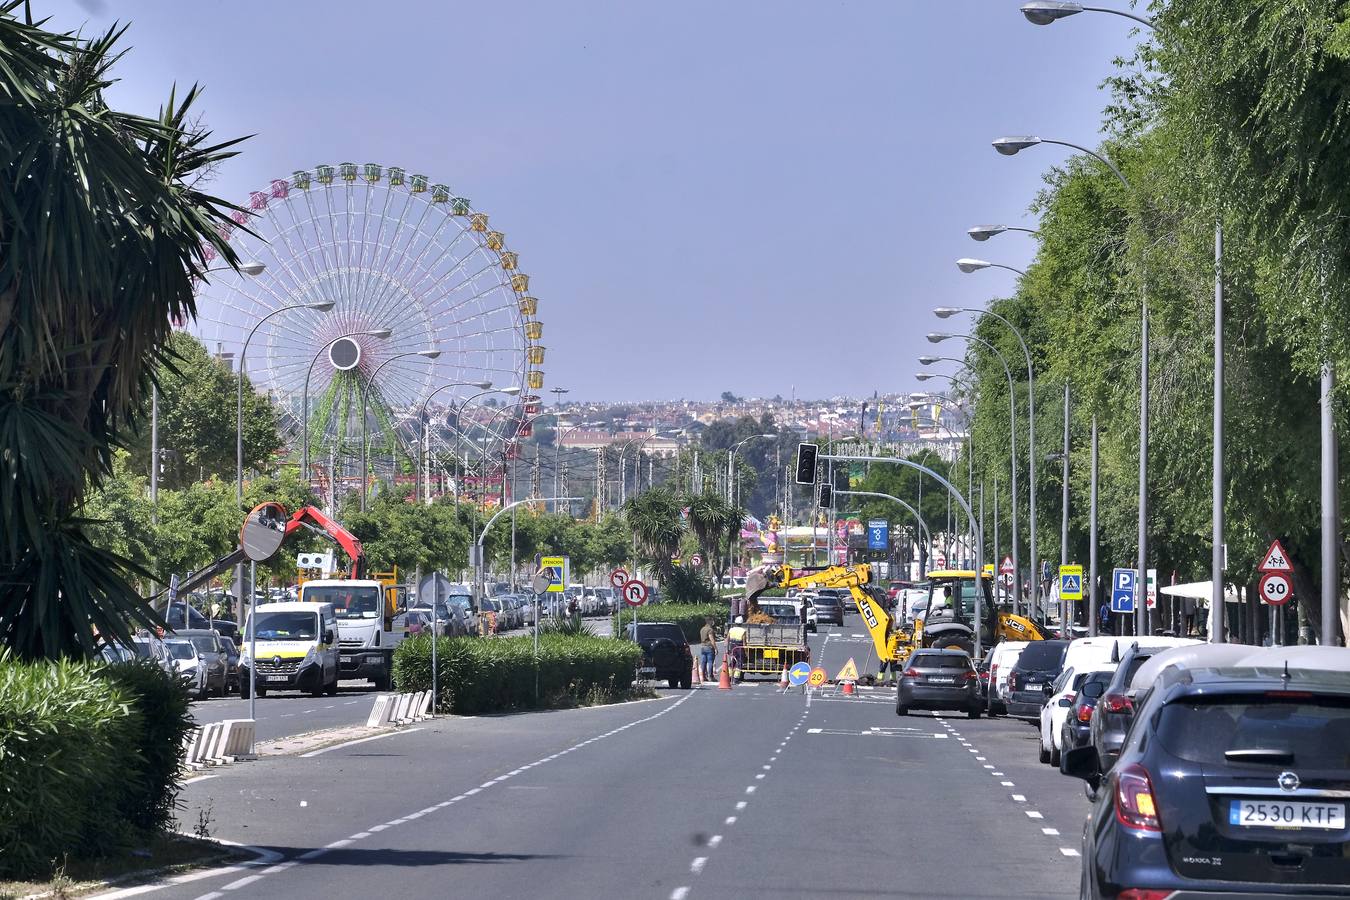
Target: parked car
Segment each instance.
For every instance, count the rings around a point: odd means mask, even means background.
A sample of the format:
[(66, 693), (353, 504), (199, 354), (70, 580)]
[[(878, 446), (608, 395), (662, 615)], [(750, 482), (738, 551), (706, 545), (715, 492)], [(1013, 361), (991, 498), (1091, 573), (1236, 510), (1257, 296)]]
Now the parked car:
[(814, 633), (818, 632), (818, 613), (809, 596), (802, 596), (794, 599), (786, 599), (782, 601), (792, 606), (796, 612), (799, 622), (802, 622), (803, 608), (805, 611), (805, 622), (808, 632)]
[(1095, 745), (1066, 751), (1061, 771), (1086, 780), (1095, 793), (1082, 844), (1082, 896), (1165, 896), (1342, 897), (1350, 880), (1350, 834), (1345, 816), (1350, 783), (1345, 751), (1350, 744), (1350, 673), (1278, 666), (1260, 667), (1251, 662), (1232, 667), (1164, 669), (1150, 688), (1140, 694), (1138, 712), (1116, 762), (1104, 776)]
[(844, 601), (839, 591), (832, 589), (822, 589), (814, 593), (811, 600), (817, 612), (817, 619), (819, 623), (829, 623), (842, 626), (844, 622)]
[(801, 615), (799, 607), (795, 603), (784, 601), (760, 601), (759, 606), (760, 612), (773, 618), (775, 624), (786, 624), (797, 625), (801, 624)]
[(989, 661), (988, 713), (992, 716), (1006, 714), (1007, 685), (1013, 668), (1027, 642), (1011, 641), (1003, 641), (996, 645), (985, 658)]
[(1114, 674), (1114, 668), (1087, 673), (1067, 710), (1059, 732), (1060, 755), (1055, 765), (1063, 766), (1063, 752), (1091, 744), (1091, 717), (1096, 704), (1104, 692)]
[(173, 664), (177, 673), (187, 682), (188, 688), (199, 700), (206, 700), (211, 694), (211, 685), (207, 669), (202, 660), (195, 645), (187, 639), (171, 638), (164, 642), (165, 650)]
[[(1132, 685), (1135, 676), (1148, 660), (1169, 650), (1179, 647), (1201, 646), (1201, 642), (1196, 640), (1159, 637), (1141, 637), (1126, 648), (1120, 656), (1115, 675), (1093, 711), (1090, 725), (1091, 739), (1105, 772), (1112, 765), (1119, 753), (1134, 716), (1134, 704), (1140, 688)], [(1216, 652), (1231, 656), (1247, 655), (1239, 649), (1218, 651), (1201, 651), (1210, 656)]]
[(976, 690), (978, 703), (983, 711), (988, 713), (989, 707), (990, 668), (991, 664), (990, 655), (986, 655), (976, 666), (977, 682)]
[(964, 710), (971, 719), (980, 718), (981, 706), (977, 692), (978, 676), (969, 656), (965, 651), (956, 649), (922, 649), (912, 654), (900, 676), (897, 687), (896, 715), (907, 715), (911, 708), (937, 710)]
[(1069, 642), (1064, 640), (1029, 641), (1019, 655), (1010, 673), (1005, 704), (1009, 716), (1035, 723), (1039, 718), (1040, 710), (1048, 695), (1048, 689), (1063, 670), (1063, 661)]
[(229, 680), (229, 659), (224, 646), (225, 643), (233, 643), (223, 639), (216, 631), (207, 629), (184, 629), (173, 633), (172, 638), (189, 640), (196, 649), (199, 660), (198, 667), (204, 667), (207, 690), (221, 696), (227, 695)]
[(223, 637), (240, 643), (238, 624), (232, 619), (209, 618), (185, 601), (177, 601), (169, 606), (165, 621), (171, 631), (180, 633), (186, 629), (201, 630), (215, 630)]
[[(1040, 709), (1040, 741), (1039, 762), (1059, 767), (1061, 752), (1060, 735), (1070, 709), (1073, 705), (1080, 690), (1092, 672), (1078, 672), (1067, 666), (1052, 685), (1047, 701)], [(1103, 673), (1108, 681), (1116, 668), (1115, 664), (1106, 664)]]
[(653, 678), (666, 681), (671, 688), (680, 687), (688, 690), (692, 684), (693, 660), (691, 648), (680, 626), (673, 623), (651, 622), (641, 622), (627, 625), (624, 631), (626, 638), (638, 644), (644, 650), (640, 665), (642, 673)]
[(163, 669), (168, 672), (177, 672), (177, 667), (160, 638), (147, 635), (136, 635), (133, 639), (130, 649), (134, 652), (137, 658), (152, 659), (158, 662)]

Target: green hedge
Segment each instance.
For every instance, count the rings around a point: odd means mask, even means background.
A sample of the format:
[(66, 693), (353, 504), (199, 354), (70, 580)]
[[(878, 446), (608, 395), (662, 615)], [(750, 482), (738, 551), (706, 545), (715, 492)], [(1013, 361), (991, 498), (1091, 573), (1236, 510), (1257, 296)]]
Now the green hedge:
[[(692, 604), (661, 603), (638, 608), (638, 622), (670, 622), (680, 625), (690, 643), (695, 644), (699, 639), (699, 633), (707, 617), (712, 617), (720, 630), (725, 625), (729, 615), (730, 605), (726, 603)], [(614, 634), (621, 634), (621, 628), (632, 622), (632, 608), (628, 607), (614, 617)], [(622, 625), (617, 622), (621, 617)]]
[[(532, 636), (487, 639), (468, 637), (438, 639), (438, 711), (463, 715), (554, 706), (568, 698), (576, 700), (597, 699), (631, 688), (640, 653), (636, 645), (590, 635), (541, 634), (538, 660), (534, 653)], [(394, 680), (400, 692), (431, 689), (431, 640), (428, 634), (404, 640), (394, 654)], [(538, 675), (538, 692), (536, 696), (536, 671)]]
[(175, 776), (181, 764), (188, 698), (184, 687), (152, 663), (132, 663), (116, 666), (77, 662), (24, 663), (0, 656), (0, 877), (46, 877), (65, 857), (95, 857), (126, 846), (143, 831), (168, 825), (176, 797)]

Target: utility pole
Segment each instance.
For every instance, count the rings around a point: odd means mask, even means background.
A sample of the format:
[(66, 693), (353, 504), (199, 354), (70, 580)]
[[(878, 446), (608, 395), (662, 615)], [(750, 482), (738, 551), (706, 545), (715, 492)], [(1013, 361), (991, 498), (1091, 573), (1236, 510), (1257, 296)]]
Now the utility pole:
[(1098, 485), (1099, 469), (1098, 426), (1096, 414), (1092, 418), (1090, 477), (1090, 500), (1089, 599), (1088, 614), (1089, 636), (1097, 636), (1099, 618), (1097, 597), (1099, 540), (1098, 523)]
[[(1062, 459), (1062, 510), (1061, 533), (1061, 569), (1068, 565), (1068, 549), (1067, 545), (1069, 512), (1069, 463), (1070, 441), (1070, 386), (1067, 379), (1064, 386), (1064, 421)], [(1072, 602), (1061, 595), (1061, 630), (1067, 640), (1072, 616)]]

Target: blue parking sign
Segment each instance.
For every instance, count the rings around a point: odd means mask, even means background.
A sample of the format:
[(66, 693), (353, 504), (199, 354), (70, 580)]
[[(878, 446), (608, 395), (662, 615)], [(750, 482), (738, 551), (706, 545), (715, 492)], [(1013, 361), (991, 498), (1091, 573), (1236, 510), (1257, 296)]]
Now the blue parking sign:
[(1112, 578), (1111, 611), (1117, 613), (1133, 613), (1135, 609), (1135, 601), (1137, 590), (1137, 574), (1135, 570), (1124, 568), (1114, 568)]

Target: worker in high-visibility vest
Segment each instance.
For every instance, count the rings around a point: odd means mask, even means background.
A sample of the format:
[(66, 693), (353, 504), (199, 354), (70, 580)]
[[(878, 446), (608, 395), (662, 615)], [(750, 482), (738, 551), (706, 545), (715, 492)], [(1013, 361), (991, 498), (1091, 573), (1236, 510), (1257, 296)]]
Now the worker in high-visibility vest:
[(727, 633), (727, 648), (725, 655), (732, 679), (737, 679), (741, 678), (741, 669), (744, 659), (744, 646), (747, 635), (743, 616), (737, 616)]

